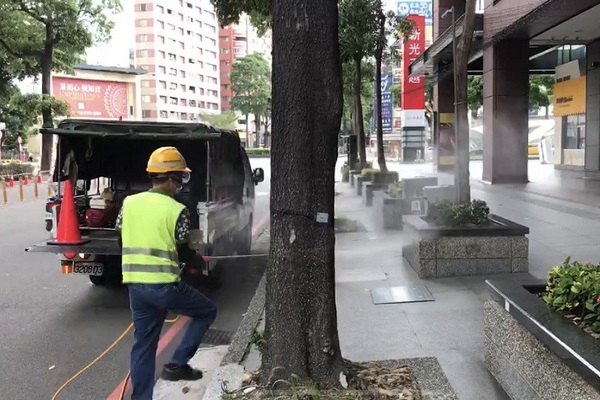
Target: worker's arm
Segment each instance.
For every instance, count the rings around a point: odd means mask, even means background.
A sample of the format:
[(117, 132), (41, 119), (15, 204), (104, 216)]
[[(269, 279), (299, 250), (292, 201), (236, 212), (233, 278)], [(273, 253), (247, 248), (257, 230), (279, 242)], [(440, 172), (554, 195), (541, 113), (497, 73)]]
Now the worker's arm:
[(175, 229), (175, 236), (177, 244), (177, 249), (179, 260), (180, 262), (185, 263), (191, 268), (198, 268), (199, 258), (195, 251), (189, 247), (190, 227), (190, 221), (191, 219), (189, 209), (184, 208), (177, 221)]
[(118, 243), (121, 248), (122, 246), (122, 242), (121, 233), (123, 218), (123, 208), (121, 207), (118, 214), (115, 224), (115, 230), (117, 231), (118, 235)]

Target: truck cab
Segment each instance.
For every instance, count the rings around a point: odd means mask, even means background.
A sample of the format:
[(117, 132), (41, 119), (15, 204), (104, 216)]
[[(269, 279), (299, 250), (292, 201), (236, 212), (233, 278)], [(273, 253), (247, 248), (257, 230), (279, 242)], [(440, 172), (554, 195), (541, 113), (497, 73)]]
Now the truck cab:
[[(51, 236), (48, 241), (31, 246), (26, 251), (56, 253), (62, 274), (87, 274), (95, 285), (119, 284), (121, 280), (121, 250), (115, 225), (118, 212), (125, 197), (151, 189), (151, 182), (145, 171), (148, 158), (155, 149), (164, 146), (174, 146), (183, 154), (192, 172), (190, 181), (175, 198), (190, 210), (191, 218), (190, 246), (203, 260), (202, 275), (210, 280), (218, 276), (218, 256), (249, 254), (251, 248), (254, 211), (255, 185), (264, 180), (264, 172), (259, 168), (252, 171), (248, 157), (240, 142), (237, 132), (218, 129), (202, 123), (175, 123), (65, 119), (55, 128), (41, 130), (42, 134), (57, 135), (56, 160), (53, 173), (56, 193), (46, 204)], [(83, 243), (77, 246), (54, 243), (65, 182), (68, 178), (76, 186), (75, 201)]]

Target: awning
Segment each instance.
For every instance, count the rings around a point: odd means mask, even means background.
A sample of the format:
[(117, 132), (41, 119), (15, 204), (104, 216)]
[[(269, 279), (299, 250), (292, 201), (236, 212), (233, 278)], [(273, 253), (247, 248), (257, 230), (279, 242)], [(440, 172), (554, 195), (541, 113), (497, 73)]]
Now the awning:
[[(450, 70), (451, 74), (453, 30), (451, 25), (447, 30), (440, 35), (409, 67), (409, 75), (427, 76), (436, 75), (439, 69)], [(477, 33), (483, 31), (483, 14), (475, 14), (475, 27), (474, 44), (471, 50), (472, 55), (469, 62), (473, 61), (479, 50), (483, 41), (482, 35)], [(456, 38), (461, 37), (464, 29), (464, 14), (455, 21), (456, 31)]]

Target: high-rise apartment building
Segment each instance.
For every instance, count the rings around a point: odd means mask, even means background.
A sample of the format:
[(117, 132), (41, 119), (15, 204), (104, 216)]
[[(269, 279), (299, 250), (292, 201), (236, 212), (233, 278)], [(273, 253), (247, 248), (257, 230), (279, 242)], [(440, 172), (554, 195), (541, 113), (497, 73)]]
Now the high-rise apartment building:
[(271, 64), (271, 35), (269, 31), (261, 37), (258, 36), (257, 31), (250, 23), (250, 18), (246, 15), (242, 15), (238, 24), (232, 24), (219, 30), (219, 48), (221, 91), (221, 111), (228, 111), (230, 108), (230, 104), (233, 94), (231, 90), (231, 81), (230, 76), (233, 64), (237, 58), (243, 57), (254, 52), (260, 53)]
[(135, 40), (134, 58), (136, 67), (143, 68), (149, 72), (141, 78), (141, 92), (142, 118), (152, 120), (198, 120), (200, 113), (216, 113), (220, 112), (219, 51), (219, 24), (213, 6), (209, 0), (134, 0)]

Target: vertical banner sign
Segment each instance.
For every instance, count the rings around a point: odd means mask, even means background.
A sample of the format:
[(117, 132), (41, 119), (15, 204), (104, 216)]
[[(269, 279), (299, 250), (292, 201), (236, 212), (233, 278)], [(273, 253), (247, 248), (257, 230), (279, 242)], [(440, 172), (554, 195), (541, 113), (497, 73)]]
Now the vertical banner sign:
[[(382, 127), (383, 133), (391, 133), (393, 126), (393, 104), (391, 90), (393, 82), (393, 75), (383, 75), (381, 78), (381, 94), (382, 116)], [(373, 115), (372, 122), (372, 127), (374, 133), (377, 128), (377, 98), (376, 87), (374, 87)]]
[(382, 115), (382, 127), (383, 133), (391, 133), (393, 126), (393, 108), (392, 99), (391, 88), (393, 81), (393, 75), (386, 75), (381, 77), (381, 93)]
[(423, 53), (425, 45), (425, 16), (421, 15), (415, 15), (411, 14), (406, 16), (407, 19), (414, 21), (416, 26), (412, 35), (404, 42), (402, 64), (403, 62), (402, 110), (425, 110), (425, 78), (418, 76), (409, 76), (409, 66), (414, 61)]

